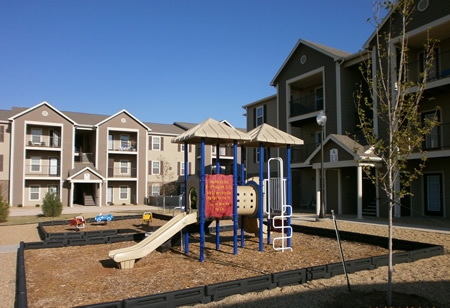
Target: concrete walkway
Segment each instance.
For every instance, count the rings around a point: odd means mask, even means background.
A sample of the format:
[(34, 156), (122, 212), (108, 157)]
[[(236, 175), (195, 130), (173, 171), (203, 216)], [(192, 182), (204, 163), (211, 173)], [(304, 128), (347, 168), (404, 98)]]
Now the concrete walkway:
[[(147, 205), (130, 205), (104, 206), (100, 207), (96, 206), (86, 206), (76, 205), (72, 207), (63, 207), (62, 214), (81, 214), (90, 217), (103, 213), (104, 214), (118, 212), (141, 211), (149, 211), (162, 210), (162, 207), (159, 207)], [(9, 216), (34, 216), (42, 214), (42, 208), (38, 207), (10, 207), (10, 212)], [(170, 209), (170, 210), (174, 207), (168, 207), (167, 205), (166, 210)]]

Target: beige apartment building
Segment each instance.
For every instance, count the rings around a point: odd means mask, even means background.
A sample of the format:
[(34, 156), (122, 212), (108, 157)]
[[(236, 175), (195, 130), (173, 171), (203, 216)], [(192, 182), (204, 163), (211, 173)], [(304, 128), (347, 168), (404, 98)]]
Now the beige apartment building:
[[(9, 110), (0, 110), (0, 186), (3, 197), (8, 200), (11, 206), (32, 206), (41, 205), (45, 194), (50, 191), (58, 194), (66, 207), (76, 204), (90, 206), (101, 206), (115, 204), (141, 204), (147, 201), (149, 196), (159, 194), (162, 186), (169, 183), (176, 188), (174, 193), (179, 194), (183, 192), (184, 174), (184, 145), (172, 144), (171, 140), (194, 124), (183, 123), (184, 126), (173, 124), (144, 123), (124, 109), (111, 116), (61, 111), (46, 102), (29, 108), (13, 108)], [(188, 147), (189, 170), (194, 171), (196, 159), (194, 147)]]

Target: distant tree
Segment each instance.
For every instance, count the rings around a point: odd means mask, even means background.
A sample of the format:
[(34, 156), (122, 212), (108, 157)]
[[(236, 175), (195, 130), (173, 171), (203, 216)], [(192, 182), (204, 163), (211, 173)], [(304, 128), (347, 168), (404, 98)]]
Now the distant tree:
[(176, 192), (177, 188), (177, 186), (175, 180), (175, 173), (167, 159), (163, 157), (159, 157), (160, 164), (160, 173), (157, 177), (158, 180), (160, 184), (160, 193), (162, 196), (163, 206), (163, 210), (165, 213), (166, 197), (166, 196)]
[[(366, 140), (373, 151), (382, 160), (382, 167), (378, 168), (375, 175), (373, 168), (366, 167), (365, 171), (369, 179), (384, 191), (387, 200), (389, 217), (388, 236), (389, 258), (387, 303), (389, 307), (392, 303), (392, 227), (393, 209), (400, 206), (400, 200), (410, 193), (409, 188), (412, 182), (420, 176), (425, 165), (426, 157), (423, 152), (420, 162), (413, 167), (408, 165), (408, 158), (412, 152), (422, 152), (422, 144), (426, 135), (431, 133), (434, 126), (438, 124), (436, 119), (422, 119), (419, 108), (422, 100), (428, 74), (433, 62), (433, 43), (431, 39), (427, 40), (424, 46), (425, 67), (418, 81), (414, 82), (408, 79), (408, 41), (406, 28), (414, 11), (414, 0), (401, 0), (397, 1), (382, 1), (376, 4), (375, 12), (385, 9), (391, 11), (390, 20), (382, 26), (378, 13), (375, 14), (376, 33), (376, 58), (375, 62), (369, 61), (360, 68), (367, 87), (365, 92), (361, 87), (357, 94), (357, 106), (361, 129)], [(374, 130), (374, 121), (378, 121), (379, 132)], [(393, 42), (394, 36), (399, 38), (397, 42)], [(400, 25), (400, 29), (395, 28)]]
[(42, 210), (45, 217), (58, 217), (61, 215), (62, 211), (62, 203), (59, 196), (56, 193), (49, 191), (45, 196), (43, 200)]
[(0, 222), (6, 222), (8, 219), (10, 207), (9, 203), (3, 197), (2, 191), (2, 187), (0, 185)]

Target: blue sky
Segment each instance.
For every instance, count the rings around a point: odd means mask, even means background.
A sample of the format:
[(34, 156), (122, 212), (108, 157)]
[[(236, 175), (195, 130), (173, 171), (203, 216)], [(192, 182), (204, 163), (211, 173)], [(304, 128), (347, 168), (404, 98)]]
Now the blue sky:
[(27, 107), (46, 101), (60, 110), (112, 115), (124, 108), (144, 122), (171, 123), (178, 121), (198, 123), (211, 117), (217, 120), (227, 120), (236, 127), (246, 127), (242, 106), (274, 94), (275, 90), (270, 82), (299, 39), (305, 39), (350, 52), (358, 52), (374, 29), (367, 19), (373, 17), (372, 0), (318, 0), (312, 1), (296, 0), (119, 0), (54, 0), (14, 1), (0, 0), (0, 109), (9, 109), (14, 106)]

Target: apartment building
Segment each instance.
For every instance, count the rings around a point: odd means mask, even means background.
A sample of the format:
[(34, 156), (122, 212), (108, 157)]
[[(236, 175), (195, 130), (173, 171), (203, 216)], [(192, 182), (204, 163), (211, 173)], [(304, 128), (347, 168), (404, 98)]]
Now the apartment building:
[[(178, 145), (170, 143), (172, 138), (185, 130), (179, 126), (150, 123), (144, 123), (124, 109), (113, 115), (101, 115), (60, 111), (45, 101), (30, 108), (13, 108), (9, 110), (0, 110), (0, 185), (3, 197), (8, 200), (11, 206), (33, 206), (40, 205), (46, 193), (50, 191), (59, 194), (64, 206), (72, 206), (76, 204), (102, 206), (110, 204), (129, 204), (144, 203), (150, 194), (157, 194), (162, 184), (172, 182), (178, 194), (182, 189), (180, 177), (184, 172), (184, 149)], [(175, 173), (170, 177), (160, 177), (165, 169), (164, 164)], [(195, 154), (192, 150), (190, 160), (195, 168)]]
[[(368, 155), (365, 151), (355, 151), (356, 148), (366, 150), (364, 140), (357, 127), (359, 121), (354, 96), (359, 87), (364, 81), (359, 69), (362, 63), (369, 59), (376, 60), (375, 32), (364, 45), (361, 51), (350, 53), (309, 41), (300, 39), (294, 47), (271, 81), (276, 91), (274, 95), (243, 106), (247, 115), (247, 131), (264, 122), (304, 140), (304, 145), (292, 148), (291, 164), (293, 209), (314, 209), (320, 197), (320, 169), (324, 167), (324, 199), (328, 213), (333, 209), (336, 213), (355, 215), (360, 218), (364, 216), (387, 216), (387, 204), (382, 200), (383, 192), (366, 178), (361, 169), (361, 163), (366, 159), (376, 167), (377, 157)], [(450, 189), (450, 132), (448, 120), (450, 113), (450, 23), (450, 8), (445, 1), (433, 1), (417, 0), (412, 20), (408, 25), (409, 80), (418, 80), (424, 66), (423, 47), (428, 36), (436, 40), (433, 63), (420, 109), (423, 118), (437, 114), (440, 124), (425, 139), (423, 146), (428, 159), (424, 173), (410, 188), (413, 195), (403, 200), (403, 206), (395, 211), (395, 216), (433, 216), (448, 217), (450, 210), (450, 196), (444, 193)], [(323, 139), (323, 165), (321, 159), (322, 127), (316, 123), (316, 117), (323, 110), (327, 116)], [(251, 162), (254, 155), (251, 151), (247, 153), (248, 175), (257, 174), (257, 164)], [(409, 164), (412, 168), (419, 163), (421, 153), (414, 153), (410, 158)], [(390, 14), (385, 18), (383, 32), (394, 16)], [(375, 129), (382, 135), (382, 130), (374, 116)], [(390, 43), (395, 45), (399, 38), (394, 36)], [(287, 157), (281, 149), (275, 155)]]

